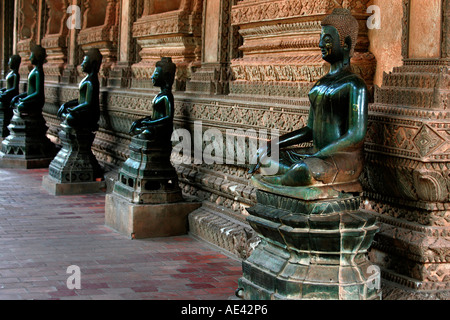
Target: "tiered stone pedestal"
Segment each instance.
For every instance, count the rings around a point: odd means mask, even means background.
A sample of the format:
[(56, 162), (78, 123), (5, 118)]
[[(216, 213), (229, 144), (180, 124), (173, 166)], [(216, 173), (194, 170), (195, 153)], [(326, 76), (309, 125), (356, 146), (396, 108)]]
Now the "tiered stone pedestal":
[(349, 194), (343, 194), (338, 198), (315, 200), (302, 200), (257, 190), (257, 205), (246, 210), (251, 214), (247, 219), (262, 240), (248, 259), (243, 262), (243, 277), (239, 279), (239, 288), (236, 294), (246, 300), (320, 300), (375, 300), (381, 298), (379, 269), (368, 261), (367, 252), (378, 229), (375, 219), (370, 213), (360, 210), (360, 197)]
[(42, 113), (25, 114), (25, 113), (20, 114), (14, 109), (10, 125), (8, 127), (11, 134), (2, 141), (0, 156), (0, 167), (7, 168), (21, 168), (25, 169), (40, 168), (44, 168), (48, 167), (56, 153), (56, 149), (53, 143), (47, 138), (46, 133), (48, 128)]
[(149, 140), (133, 137), (130, 146), (130, 156), (123, 165), (119, 173), (119, 179), (114, 186), (113, 193), (106, 196), (105, 213), (105, 224), (123, 234), (135, 239), (142, 238), (165, 237), (186, 234), (188, 230), (188, 214), (201, 206), (200, 202), (184, 200), (178, 182), (177, 174), (170, 161), (171, 145), (167, 143), (166, 139), (154, 140)]
[(6, 105), (0, 101), (0, 134), (1, 134), (0, 138), (4, 138), (8, 136), (10, 133), (8, 127), (10, 123), (12, 116), (12, 111), (9, 107), (9, 105), (10, 104)]
[(62, 148), (50, 164), (49, 169), (49, 175), (43, 177), (42, 186), (52, 194), (57, 195), (79, 194), (100, 192), (107, 187), (103, 178), (103, 172), (94, 155), (91, 150), (92, 144), (96, 134), (90, 130), (84, 129), (77, 129), (72, 128), (63, 122), (61, 125), (62, 129), (58, 134), (62, 143)]

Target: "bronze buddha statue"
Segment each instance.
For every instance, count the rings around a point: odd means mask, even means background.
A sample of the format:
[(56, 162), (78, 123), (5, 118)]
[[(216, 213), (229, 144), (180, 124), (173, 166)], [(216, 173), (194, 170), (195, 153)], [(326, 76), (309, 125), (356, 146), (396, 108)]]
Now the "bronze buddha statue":
[(13, 113), (10, 107), (11, 102), (13, 98), (19, 95), (19, 88), (20, 78), (19, 69), (21, 62), (21, 57), (18, 55), (14, 55), (10, 57), (8, 64), (10, 71), (5, 78), (6, 86), (5, 88), (0, 89), (0, 111), (3, 115), (3, 119), (0, 119), (1, 124), (2, 136), (5, 137), (9, 134), (8, 126), (12, 117)]
[(8, 64), (10, 71), (5, 78), (6, 86), (5, 88), (0, 89), (0, 101), (3, 105), (4, 108), (8, 108), (11, 101), (15, 96), (19, 95), (19, 84), (20, 80), (19, 69), (21, 62), (21, 57), (18, 55), (14, 55), (10, 57)]
[(98, 122), (100, 117), (99, 84), (98, 74), (102, 61), (102, 55), (98, 49), (90, 49), (86, 54), (81, 65), (82, 71), (88, 75), (79, 83), (79, 99), (72, 100), (63, 104), (58, 111), (57, 116), (63, 119), (66, 124), (71, 127), (76, 129), (83, 128), (94, 131), (98, 128)]
[[(292, 195), (302, 197), (302, 189), (295, 190), (290, 188), (317, 186), (328, 186), (332, 185), (344, 192), (360, 192), (361, 187), (358, 180), (363, 168), (363, 146), (367, 128), (368, 106), (368, 91), (364, 80), (351, 71), (350, 59), (353, 54), (358, 33), (358, 22), (347, 9), (335, 9), (332, 14), (323, 19), (319, 46), (322, 53), (322, 58), (330, 64), (330, 71), (314, 85), (309, 93), (310, 107), (308, 122), (306, 126), (298, 130), (283, 135), (272, 143), (279, 148), (279, 160), (271, 158), (271, 143), (265, 148), (258, 149), (256, 164), (250, 169), (249, 173), (253, 173), (259, 170), (261, 174), (252, 178), (255, 184), (272, 191), (283, 194), (287, 190)], [(278, 172), (274, 175), (265, 175), (265, 167), (276, 166)], [(312, 142), (312, 148), (291, 148), (304, 142)]]
[(34, 45), (31, 51), (30, 60), (35, 67), (28, 76), (28, 92), (15, 96), (11, 102), (11, 107), (15, 108), (19, 114), (25, 113), (30, 114), (41, 113), (45, 103), (44, 82), (44, 74), (43, 65), (46, 61), (47, 54), (45, 48), (39, 45)]
[(161, 139), (170, 141), (173, 130), (174, 106), (174, 98), (172, 92), (172, 87), (175, 77), (176, 66), (170, 57), (162, 57), (160, 61), (157, 62), (152, 78), (153, 85), (161, 88), (160, 92), (155, 96), (152, 102), (152, 115), (138, 120), (133, 123), (130, 129), (130, 133), (134, 135), (138, 135), (140, 138), (148, 140)]

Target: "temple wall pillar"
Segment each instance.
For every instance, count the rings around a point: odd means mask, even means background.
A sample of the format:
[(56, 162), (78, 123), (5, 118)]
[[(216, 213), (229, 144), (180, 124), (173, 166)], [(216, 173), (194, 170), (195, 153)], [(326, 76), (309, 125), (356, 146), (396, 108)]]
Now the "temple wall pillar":
[(39, 0), (19, 0), (18, 5), (19, 14), (18, 19), (18, 41), (16, 45), (16, 51), (22, 58), (22, 63), (19, 71), (22, 81), (27, 79), (29, 71), (33, 68), (29, 61), (30, 47), (40, 41), (38, 34), (38, 28), (39, 20), (38, 16), (39, 4)]
[(449, 155), (450, 148), (449, 137), (448, 106), (450, 95), (450, 84), (448, 48), (450, 4), (448, 0), (402, 0), (402, 31), (400, 44), (403, 63), (383, 75), (381, 86), (375, 90), (374, 102), (370, 107), (368, 132), (366, 142), (366, 170), (364, 180), (367, 207), (377, 212), (381, 225), (381, 230), (373, 243), (372, 259), (383, 268), (383, 278), (419, 292), (450, 290), (449, 231), (449, 172), (450, 168)]
[(46, 48), (47, 54), (47, 62), (44, 67), (44, 70), (47, 82), (52, 82), (59, 83), (63, 74), (64, 67), (66, 66), (67, 60), (68, 34), (68, 30), (66, 22), (69, 16), (67, 13), (67, 8), (70, 2), (66, 0), (47, 0), (43, 2), (47, 9), (47, 14), (48, 16), (45, 34), (41, 41), (41, 45)]
[(233, 50), (237, 50), (237, 46), (233, 47), (233, 36), (237, 35), (233, 32), (234, 28), (231, 25), (231, 9), (233, 4), (237, 3), (237, 0), (203, 0), (203, 14), (202, 25), (202, 52), (201, 67), (193, 69), (195, 70), (188, 82), (186, 91), (195, 92), (201, 92), (211, 94), (229, 94), (229, 84), (231, 77), (230, 63)]
[(133, 25), (133, 36), (141, 48), (139, 53), (140, 57), (140, 61), (132, 65), (132, 87), (137, 88), (151, 88), (152, 86), (150, 79), (157, 61), (163, 56), (170, 56), (177, 67), (177, 71), (174, 89), (180, 91), (185, 90), (187, 80), (191, 75), (191, 67), (199, 66), (201, 53), (201, 32), (203, 0), (175, 0), (170, 2), (157, 0), (145, 0), (142, 14)]
[[(83, 14), (82, 27), (78, 34), (77, 41), (83, 51), (86, 52), (91, 48), (98, 48), (103, 56), (103, 60), (99, 75), (101, 86), (107, 86), (109, 76), (110, 72), (117, 60), (117, 51), (119, 20), (119, 3), (115, 0), (83, 0), (84, 9)], [(78, 66), (79, 82), (83, 76), (80, 66)]]

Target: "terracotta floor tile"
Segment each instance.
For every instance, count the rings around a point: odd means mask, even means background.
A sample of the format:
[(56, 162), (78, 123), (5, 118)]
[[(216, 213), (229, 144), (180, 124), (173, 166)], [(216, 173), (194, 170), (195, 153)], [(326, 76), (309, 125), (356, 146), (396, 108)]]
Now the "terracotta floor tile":
[[(0, 176), (2, 183), (0, 187), (0, 300), (153, 300), (225, 300), (234, 294), (241, 271), (241, 262), (228, 257), (211, 246), (188, 235), (178, 237), (132, 240), (104, 226), (104, 211), (105, 193), (73, 196), (51, 196), (41, 186), (43, 176), (48, 174), (48, 169), (26, 170), (0, 169)], [(66, 285), (66, 281), (72, 274), (67, 272), (67, 268), (73, 264), (80, 268), (81, 289), (69, 290)]]

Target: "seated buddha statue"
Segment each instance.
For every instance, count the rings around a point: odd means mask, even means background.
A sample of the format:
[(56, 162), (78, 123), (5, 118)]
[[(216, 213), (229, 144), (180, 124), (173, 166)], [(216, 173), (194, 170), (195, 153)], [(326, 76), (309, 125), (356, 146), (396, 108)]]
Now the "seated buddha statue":
[(18, 55), (14, 55), (10, 57), (8, 64), (10, 71), (5, 78), (6, 86), (5, 88), (0, 89), (0, 101), (5, 109), (9, 108), (10, 103), (13, 98), (19, 94), (19, 84), (20, 80), (19, 69), (21, 62), (21, 57)]
[(151, 79), (154, 86), (161, 88), (160, 92), (155, 96), (152, 102), (152, 115), (133, 122), (129, 132), (139, 138), (147, 140), (170, 141), (173, 130), (174, 106), (174, 97), (172, 93), (172, 87), (175, 77), (176, 66), (170, 57), (162, 57), (161, 60), (156, 63), (155, 69)]
[(98, 130), (98, 122), (100, 117), (99, 84), (98, 74), (102, 61), (102, 55), (98, 49), (90, 49), (85, 56), (81, 66), (83, 72), (88, 75), (79, 83), (79, 98), (65, 103), (59, 108), (57, 115), (60, 118), (69, 126), (75, 129), (84, 128), (93, 131)]
[(9, 124), (13, 114), (11, 108), (10, 109), (11, 100), (19, 94), (19, 88), (20, 78), (19, 69), (21, 62), (21, 57), (18, 55), (14, 55), (10, 57), (8, 64), (10, 71), (5, 78), (6, 86), (5, 88), (0, 89), (0, 110), (2, 110), (3, 116), (3, 128), (0, 128), (3, 132), (2, 135), (5, 136), (9, 134), (9, 131), (6, 129)]
[[(361, 192), (358, 180), (363, 168), (363, 146), (367, 128), (368, 106), (368, 91), (364, 80), (351, 71), (350, 59), (353, 55), (358, 33), (358, 22), (347, 9), (336, 9), (323, 20), (319, 46), (324, 60), (330, 64), (330, 71), (315, 84), (309, 93), (310, 107), (307, 126), (281, 136), (270, 143), (266, 147), (259, 149), (249, 173), (260, 172), (253, 179), (256, 185), (264, 186), (282, 194), (284, 189), (317, 186), (343, 186), (335, 188), (345, 192)], [(278, 159), (271, 157), (273, 147), (279, 148)], [(299, 148), (299, 144), (312, 142), (312, 147)], [(265, 175), (269, 167), (276, 169)]]
[(31, 63), (35, 66), (28, 76), (28, 88), (27, 92), (18, 95), (11, 100), (11, 107), (16, 109), (19, 114), (26, 113), (41, 113), (45, 103), (44, 82), (44, 74), (43, 65), (46, 61), (47, 54), (45, 48), (39, 45), (34, 45), (31, 51), (30, 58)]

